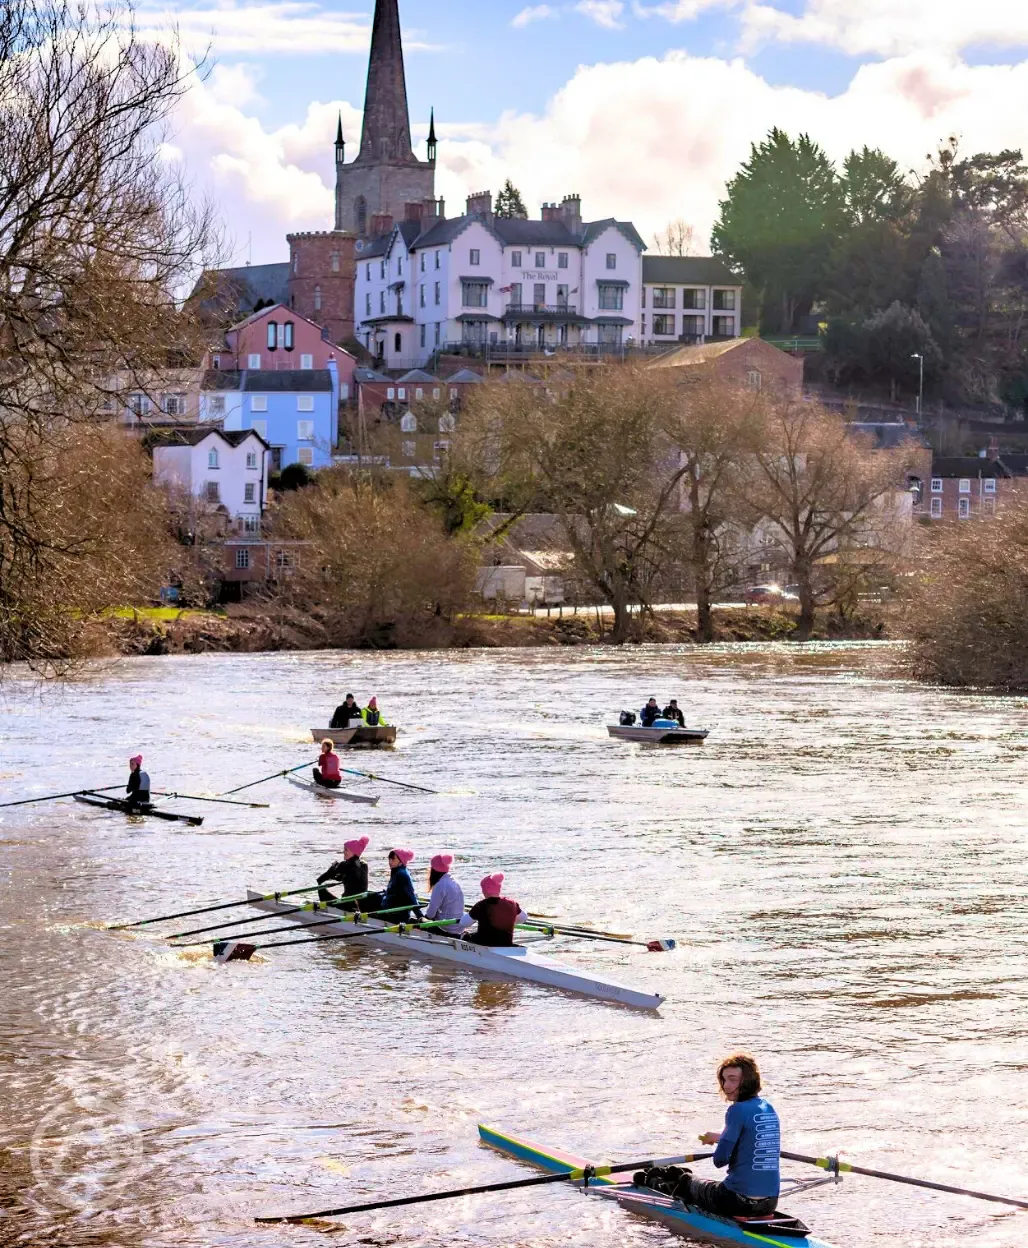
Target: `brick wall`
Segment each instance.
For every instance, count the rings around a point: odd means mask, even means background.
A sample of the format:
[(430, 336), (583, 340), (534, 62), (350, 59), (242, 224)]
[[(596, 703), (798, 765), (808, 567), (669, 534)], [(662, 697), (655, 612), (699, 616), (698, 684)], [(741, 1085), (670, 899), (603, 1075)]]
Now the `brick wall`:
[(328, 329), (330, 340), (338, 344), (353, 338), (354, 325), (355, 237), (351, 232), (325, 231), (288, 235), (290, 258), (289, 292), (291, 305), (299, 314)]

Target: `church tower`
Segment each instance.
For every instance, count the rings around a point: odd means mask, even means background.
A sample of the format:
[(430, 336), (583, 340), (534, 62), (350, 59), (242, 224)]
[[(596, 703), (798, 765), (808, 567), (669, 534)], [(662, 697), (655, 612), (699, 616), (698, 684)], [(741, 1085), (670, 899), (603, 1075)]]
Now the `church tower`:
[(435, 154), (434, 123), (428, 161), (420, 161), (412, 150), (398, 5), (398, 0), (376, 0), (365, 100), (361, 144), (356, 160), (345, 163), (341, 132), (336, 136), (336, 157), (335, 230), (352, 232), (361, 237), (367, 236), (373, 217), (387, 216), (397, 221), (421, 210), (426, 201), (434, 200)]

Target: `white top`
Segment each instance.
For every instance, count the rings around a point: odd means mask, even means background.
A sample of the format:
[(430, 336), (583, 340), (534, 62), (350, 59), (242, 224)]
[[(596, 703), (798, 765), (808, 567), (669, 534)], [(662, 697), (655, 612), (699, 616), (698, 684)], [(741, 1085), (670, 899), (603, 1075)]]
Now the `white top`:
[(468, 925), (465, 913), (465, 903), (463, 891), (455, 879), (448, 873), (442, 876), (432, 889), (425, 915), (427, 920), (450, 919), (465, 920), (459, 923), (449, 924), (444, 930), (452, 930), (459, 931)]

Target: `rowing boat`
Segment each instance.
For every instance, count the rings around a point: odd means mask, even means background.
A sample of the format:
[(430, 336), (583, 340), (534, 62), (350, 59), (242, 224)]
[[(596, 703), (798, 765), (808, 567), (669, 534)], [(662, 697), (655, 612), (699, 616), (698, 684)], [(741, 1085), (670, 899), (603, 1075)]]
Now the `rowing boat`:
[(370, 794), (363, 794), (340, 788), (327, 788), (310, 780), (294, 776), (287, 776), (288, 781), (295, 786), (306, 790), (321, 798), (341, 800), (374, 806), (378, 804), (380, 796)]
[(163, 810), (150, 804), (132, 806), (125, 800), (106, 798), (86, 793), (73, 794), (75, 801), (105, 810), (116, 811), (130, 815), (136, 815), (168, 821), (182, 822), (199, 827), (204, 821), (202, 816), (191, 816)]
[[(779, 1212), (762, 1219), (740, 1219), (713, 1214), (612, 1176), (591, 1178), (588, 1191), (598, 1196), (614, 1200), (624, 1209), (662, 1224), (678, 1234), (699, 1242), (721, 1245), (748, 1245), (755, 1248), (831, 1248), (825, 1242), (814, 1237), (797, 1220)], [(543, 1146), (479, 1125), (479, 1134), (482, 1142), (511, 1157), (551, 1173), (578, 1169), (597, 1164), (564, 1151)], [(810, 1184), (799, 1184), (801, 1190)]]
[(381, 948), (391, 952), (454, 964), (486, 977), (524, 980), (588, 997), (641, 1009), (656, 1010), (665, 998), (659, 994), (642, 992), (588, 972), (574, 969), (539, 955), (533, 949), (523, 945), (506, 948), (485, 947), (436, 931), (420, 931), (414, 928), (402, 933), (384, 932), (385, 923), (365, 918), (358, 925), (351, 916), (341, 917), (338, 922), (326, 922), (324, 911), (289, 913), (293, 908), (287, 901), (276, 901), (266, 895), (249, 889), (247, 895), (253, 908), (270, 913), (279, 913), (299, 925), (320, 924), (316, 936), (364, 931), (367, 935), (350, 942)]
[(607, 730), (610, 737), (636, 742), (655, 744), (673, 744), (702, 743), (709, 734), (709, 729), (650, 727), (622, 725), (608, 725)]
[(371, 727), (366, 725), (346, 729), (316, 728), (310, 729), (314, 741), (319, 742), (327, 738), (332, 740), (336, 747), (391, 744), (396, 741), (397, 727), (383, 725)]

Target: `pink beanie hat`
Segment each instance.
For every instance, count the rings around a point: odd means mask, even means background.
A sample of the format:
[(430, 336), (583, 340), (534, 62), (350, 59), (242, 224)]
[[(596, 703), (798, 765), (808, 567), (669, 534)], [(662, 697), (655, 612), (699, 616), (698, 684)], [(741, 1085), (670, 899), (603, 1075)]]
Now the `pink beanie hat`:
[(452, 865), (453, 859), (452, 855), (444, 854), (437, 854), (430, 861), (431, 870), (446, 874)]
[(492, 875), (488, 875), (481, 880), (481, 891), (485, 897), (500, 897), (504, 877), (504, 873), (497, 873)]
[(395, 848), (392, 852), (399, 860), (401, 864), (405, 867), (414, 859), (415, 855), (413, 851), (409, 849), (399, 848)]
[(348, 851), (358, 857), (362, 854), (369, 844), (369, 838), (365, 836), (358, 839), (351, 840), (344, 843), (344, 850)]
[(374, 696), (372, 696), (369, 701), (369, 708), (377, 708), (377, 698)]
[(140, 754), (130, 758), (130, 765), (141, 765), (144, 757)]

